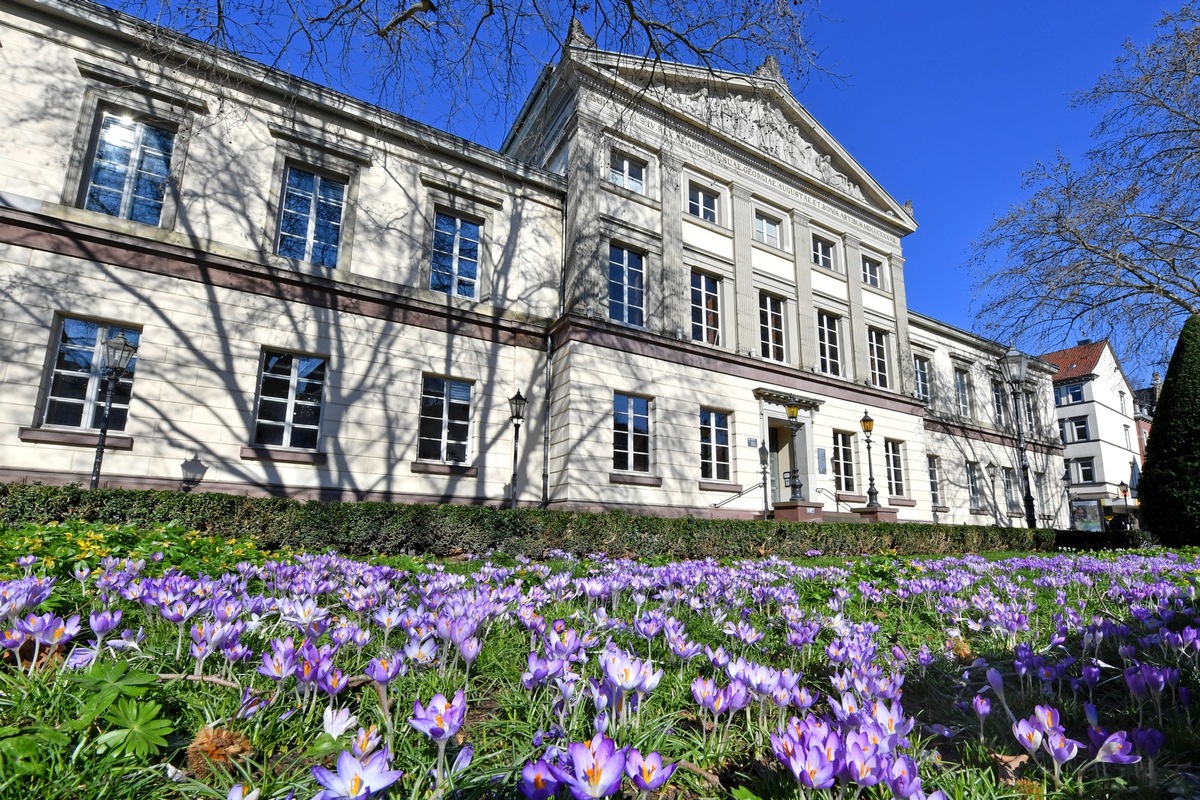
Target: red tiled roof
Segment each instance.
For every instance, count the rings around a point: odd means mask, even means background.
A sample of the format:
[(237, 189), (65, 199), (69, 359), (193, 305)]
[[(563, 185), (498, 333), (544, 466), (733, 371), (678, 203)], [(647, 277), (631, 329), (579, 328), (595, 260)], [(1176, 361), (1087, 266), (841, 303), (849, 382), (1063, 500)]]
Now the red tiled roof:
[(1106, 339), (1087, 343), (1041, 355), (1041, 359), (1056, 366), (1057, 371), (1053, 378), (1054, 383), (1093, 375), (1099, 360), (1108, 344)]

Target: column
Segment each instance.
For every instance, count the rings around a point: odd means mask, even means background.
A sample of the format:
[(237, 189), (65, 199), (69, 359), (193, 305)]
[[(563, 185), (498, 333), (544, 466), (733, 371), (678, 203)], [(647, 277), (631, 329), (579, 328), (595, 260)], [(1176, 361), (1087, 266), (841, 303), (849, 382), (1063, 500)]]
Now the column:
[(608, 160), (608, 149), (602, 146), (599, 120), (577, 111), (571, 138), (568, 159), (565, 236), (568, 244), (567, 254), (565, 307), (567, 311), (582, 314), (591, 306), (597, 318), (607, 318), (607, 246), (601, 247), (598, 198), (599, 159)]
[(657, 279), (652, 279), (656, 270), (652, 267), (647, 282), (647, 296), (653, 305), (654, 313), (651, 318), (659, 319), (661, 330), (671, 336), (678, 329), (683, 329), (685, 338), (690, 338), (690, 275), (684, 262), (683, 247), (683, 199), (681, 186), (683, 161), (674, 153), (664, 149), (660, 157), (660, 184), (662, 245), (661, 266), (657, 271)]
[(888, 258), (892, 292), (896, 321), (896, 349), (898, 363), (894, 371), (896, 378), (895, 386), (900, 393), (911, 397), (915, 389), (912, 368), (913, 360), (907, 316), (906, 295), (903, 270), (904, 258), (898, 254), (891, 254)]
[(758, 302), (753, 283), (752, 247), (753, 227), (753, 206), (749, 189), (736, 184), (731, 188), (734, 267), (734, 323), (736, 327), (736, 348), (739, 353), (758, 353), (759, 343), (758, 316)]
[(851, 358), (845, 362), (853, 365), (851, 378), (857, 382), (868, 381), (870, 376), (867, 347), (866, 325), (863, 308), (860, 239), (855, 236), (848, 234), (843, 237), (845, 258), (845, 266), (848, 288), (849, 314), (849, 331), (842, 331), (845, 337), (851, 345)]
[(811, 230), (810, 225), (811, 217), (793, 208), (791, 215), (793, 253), (795, 268), (795, 297), (797, 334), (798, 342), (792, 346), (793, 359), (797, 358), (801, 370), (812, 370), (818, 364), (818, 352), (816, 340), (816, 320), (812, 297)]

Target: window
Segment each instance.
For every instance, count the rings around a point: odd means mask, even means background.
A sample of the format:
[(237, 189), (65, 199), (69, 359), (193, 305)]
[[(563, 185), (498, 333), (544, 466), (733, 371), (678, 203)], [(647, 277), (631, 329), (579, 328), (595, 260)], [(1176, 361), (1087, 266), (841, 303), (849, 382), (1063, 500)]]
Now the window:
[(1017, 499), (1015, 473), (1012, 468), (1006, 467), (1003, 470), (1003, 483), (1006, 505), (1008, 512), (1014, 512), (1020, 510)]
[(281, 205), (281, 214), (276, 251), (277, 255), (331, 267), (336, 266), (340, 240), (346, 185), (344, 181), (328, 177), (294, 167), (288, 167), (286, 174)]
[(930, 362), (927, 358), (916, 356), (914, 357), (915, 397), (923, 402), (929, 402), (931, 398), (929, 375)]
[(1032, 433), (1037, 423), (1035, 412), (1036, 408), (1034, 400), (1034, 394), (1030, 391), (1023, 391), (1023, 401), (1026, 425)]
[(1065, 419), (1059, 419), (1058, 423), (1060, 439), (1064, 445), (1068, 443), (1067, 422)]
[(720, 345), (720, 330), (719, 297), (720, 281), (712, 276), (697, 272), (691, 272), (692, 339), (714, 345)]
[(1090, 440), (1089, 421), (1088, 416), (1072, 417), (1066, 421), (1067, 432), (1069, 436), (1069, 442), (1081, 442)]
[(261, 445), (313, 450), (317, 448), (323, 389), (326, 377), (326, 361), (322, 358), (268, 350), (263, 352), (258, 407), (255, 422), (254, 444)]
[(611, 183), (623, 187), (639, 194), (645, 194), (645, 179), (647, 166), (646, 162), (614, 150), (611, 154), (609, 179)]
[(435, 224), (430, 281), (430, 289), (453, 296), (475, 298), (479, 269), (481, 223), (445, 213), (437, 212), (435, 218)]
[(852, 434), (847, 432), (833, 431), (832, 466), (835, 485), (835, 489), (840, 492), (853, 492), (855, 488), (852, 442)]
[(815, 235), (812, 236), (812, 259), (813, 263), (821, 267), (832, 270), (835, 269), (834, 254), (834, 243)]
[(615, 392), (613, 410), (613, 470), (650, 473), (650, 450), (649, 399)]
[(888, 371), (888, 336), (886, 332), (875, 328), (867, 328), (868, 352), (871, 384), (879, 388), (888, 388), (889, 384)]
[(693, 183), (689, 187), (688, 212), (689, 214), (714, 224), (718, 223), (718, 216), (717, 195), (715, 191)]
[[(123, 333), (130, 343), (136, 346), (140, 339), (140, 331), (101, 322), (64, 318), (61, 322), (53, 368), (47, 390), (43, 421), (47, 425), (88, 429), (100, 427), (105, 402), (104, 357), (104, 341)], [(136, 354), (115, 387), (109, 421), (109, 430), (123, 431), (126, 425), (136, 363)]]
[(996, 427), (1000, 427), (1005, 425), (1007, 420), (1007, 412), (1008, 404), (1006, 394), (1006, 387), (1002, 382), (996, 381), (992, 381), (993, 401)]
[(610, 245), (609, 274), (609, 316), (611, 320), (640, 327), (644, 325), (644, 259), (640, 253), (614, 245)]
[(1130, 429), (1130, 425), (1124, 425), (1124, 440), (1126, 449), (1132, 449), (1131, 442)]
[(102, 116), (94, 145), (92, 166), (84, 198), (84, 208), (112, 216), (152, 225), (160, 225), (169, 176), (175, 137), (174, 131), (153, 124), (106, 112)]
[(970, 417), (972, 412), (970, 381), (969, 373), (965, 369), (955, 368), (954, 374), (956, 398), (959, 415), (966, 417)]
[(886, 477), (889, 497), (903, 497), (905, 492), (903, 448), (903, 443), (895, 440), (885, 439), (884, 445)]
[(472, 383), (435, 376), (424, 376), (420, 410), (418, 449), (418, 459), (461, 464), (469, 459), (469, 447)]
[(782, 248), (781, 227), (781, 221), (771, 217), (761, 212), (756, 212), (754, 223), (754, 238), (758, 241), (776, 248)]
[(942, 505), (942, 500), (940, 492), (939, 461), (938, 457), (934, 455), (927, 455), (927, 462), (928, 476), (930, 485), (931, 501), (933, 506), (938, 507)]
[(700, 413), (700, 447), (701, 475), (703, 479), (726, 481), (730, 480), (729, 414), (722, 412), (701, 408)]
[(1120, 412), (1123, 416), (1127, 414), (1126, 397), (1126, 393), (1123, 391), (1119, 391), (1119, 404)]
[(819, 356), (819, 368), (822, 373), (838, 376), (842, 374), (840, 360), (839, 337), (839, 318), (824, 311), (819, 311), (817, 317)]
[(864, 284), (876, 288), (881, 288), (882, 284), (882, 266), (881, 262), (864, 256), (862, 259), (862, 280)]
[(1037, 472), (1035, 475), (1035, 484), (1038, 502), (1038, 507), (1044, 511), (1048, 510), (1046, 501), (1047, 497), (1046, 474), (1043, 472)]
[(1084, 402), (1083, 389), (1083, 384), (1072, 384), (1054, 387), (1056, 406), (1080, 403)]
[(969, 505), (970, 509), (975, 510), (982, 508), (981, 496), (979, 482), (979, 464), (975, 462), (967, 462), (967, 472), (969, 499)]
[(760, 313), (760, 354), (762, 358), (780, 361), (785, 360), (783, 316), (783, 299), (764, 293), (760, 293), (759, 309)]
[(1094, 458), (1085, 458), (1083, 459), (1078, 459), (1073, 462), (1075, 469), (1075, 478), (1074, 483), (1092, 483), (1096, 481), (1096, 476), (1094, 462)]

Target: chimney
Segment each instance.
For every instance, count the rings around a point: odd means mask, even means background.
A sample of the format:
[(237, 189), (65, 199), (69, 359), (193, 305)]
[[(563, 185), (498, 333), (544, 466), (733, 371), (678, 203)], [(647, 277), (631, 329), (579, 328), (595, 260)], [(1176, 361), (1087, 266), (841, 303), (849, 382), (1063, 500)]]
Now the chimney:
[(1093, 341), (1089, 338), (1084, 338), (1079, 340), (1078, 341), (1077, 346), (1081, 346), (1089, 344)]

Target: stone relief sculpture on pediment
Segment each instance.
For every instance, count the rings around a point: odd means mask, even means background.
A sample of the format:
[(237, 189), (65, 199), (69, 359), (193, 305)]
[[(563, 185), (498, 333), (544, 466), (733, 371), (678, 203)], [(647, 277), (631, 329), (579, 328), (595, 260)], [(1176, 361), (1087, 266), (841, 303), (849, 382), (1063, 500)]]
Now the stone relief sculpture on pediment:
[(820, 153), (779, 107), (749, 96), (735, 93), (714, 93), (707, 87), (700, 87), (694, 91), (664, 90), (661, 98), (667, 103), (745, 144), (769, 155), (773, 158), (859, 200), (864, 199), (861, 188), (833, 166), (830, 155)]

